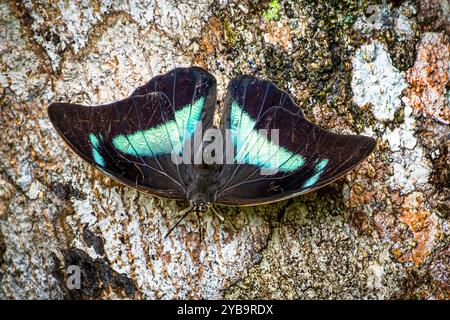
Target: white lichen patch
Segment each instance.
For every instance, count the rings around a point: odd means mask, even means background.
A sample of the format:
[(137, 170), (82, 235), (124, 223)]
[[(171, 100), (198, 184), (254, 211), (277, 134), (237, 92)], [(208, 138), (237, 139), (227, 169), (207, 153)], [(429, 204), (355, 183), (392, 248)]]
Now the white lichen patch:
[(61, 77), (55, 84), (55, 98), (61, 101), (70, 100), (86, 104), (96, 104), (109, 102), (127, 97), (139, 86), (144, 84), (154, 76), (177, 66), (189, 66), (189, 60), (184, 57), (167, 54), (167, 51), (175, 52), (173, 41), (162, 33), (155, 30), (144, 31), (135, 23), (130, 23), (121, 18), (112, 24), (93, 45), (93, 51), (82, 60), (75, 62), (67, 59), (62, 66)]
[(425, 188), (428, 182), (428, 178), (431, 172), (431, 166), (426, 158), (423, 150), (420, 146), (415, 135), (416, 121), (413, 116), (411, 106), (406, 105), (404, 109), (404, 122), (394, 129), (385, 128), (385, 123), (394, 120), (395, 112), (401, 107), (404, 90), (407, 86), (405, 74), (394, 67), (386, 49), (381, 43), (376, 41), (360, 48), (353, 59), (353, 73), (352, 86), (355, 102), (362, 107), (370, 103), (374, 117), (381, 122), (375, 126), (384, 132), (382, 137), (390, 146), (389, 159), (393, 169), (393, 174), (388, 180), (389, 187), (394, 190), (400, 190), (404, 195), (416, 189)]
[(400, 40), (411, 40), (414, 36), (413, 21), (410, 17), (416, 13), (416, 9), (414, 5), (406, 2), (398, 8), (393, 8), (386, 5), (370, 5), (366, 10), (366, 14), (360, 14), (353, 26), (354, 29), (364, 34), (369, 35), (372, 31), (384, 30), (392, 28)]
[(28, 197), (33, 200), (37, 199), (42, 192), (43, 192), (43, 187), (44, 187), (39, 181), (36, 181), (32, 182), (29, 189), (27, 193)]
[[(62, 299), (62, 294), (58, 282), (54, 275), (54, 271), (58, 267), (54, 258), (58, 254), (57, 243), (49, 226), (49, 213), (54, 210), (54, 206), (49, 205), (46, 209), (42, 209), (41, 200), (28, 201), (26, 206), (22, 206), (25, 200), (21, 192), (15, 192), (8, 206), (8, 215), (0, 220), (0, 232), (6, 250), (2, 252), (2, 260), (8, 262), (8, 268), (5, 263), (1, 265), (0, 296), (4, 299), (27, 299), (31, 295), (37, 299)], [(50, 287), (53, 290), (45, 290)]]
[(389, 130), (384, 136), (388, 142), (390, 146), (390, 150), (394, 152), (398, 152), (404, 149), (413, 150), (417, 143), (417, 139), (414, 136), (414, 132), (409, 130), (405, 130), (405, 129), (400, 127), (393, 130)]
[(389, 291), (386, 287), (386, 284), (389, 280), (390, 275), (388, 273), (392, 270), (386, 270), (385, 266), (388, 265), (391, 261), (389, 249), (391, 245), (385, 244), (377, 256), (377, 259), (371, 262), (368, 267), (368, 287), (375, 291), (378, 299), (386, 299), (389, 295)]
[[(197, 220), (195, 216), (190, 216), (180, 224), (167, 239), (163, 238), (177, 219), (168, 219), (168, 211), (176, 209), (175, 203), (157, 199), (128, 188), (101, 188), (96, 181), (90, 183), (81, 178), (79, 184), (76, 180), (72, 185), (76, 188), (80, 188), (87, 197), (81, 200), (72, 200), (76, 214), (67, 218), (68, 223), (73, 229), (73, 233), (78, 235), (71, 245), (85, 252), (94, 259), (98, 257), (97, 253), (85, 245), (80, 236), (86, 225), (104, 239), (103, 249), (112, 269), (132, 279), (144, 297), (152, 299), (167, 299), (197, 297), (208, 298), (221, 298), (225, 286), (246, 275), (247, 271), (257, 259), (258, 253), (269, 234), (267, 224), (260, 215), (251, 215), (252, 224), (242, 228), (234, 235), (224, 225), (210, 214), (206, 214), (202, 219), (204, 231), (204, 239), (199, 242)], [(250, 219), (251, 212), (242, 213), (241, 219)], [(98, 198), (92, 195), (98, 194)]]
[(9, 6), (5, 3), (0, 3), (0, 88), (9, 88), (16, 95), (24, 100), (31, 100), (34, 98), (33, 93), (41, 89), (46, 85), (46, 79), (45, 75), (40, 73), (38, 59), (34, 52), (29, 49), (23, 38), (19, 21), (12, 15)]
[[(85, 47), (89, 40), (91, 29), (96, 25), (103, 22), (108, 15), (121, 12), (130, 15), (134, 21), (147, 30), (152, 26), (156, 26), (167, 35), (171, 37), (179, 36), (177, 40), (182, 41), (181, 45), (188, 46), (194, 38), (199, 37), (203, 26), (206, 22), (211, 13), (210, 7), (214, 1), (209, 0), (193, 1), (140, 0), (134, 1), (122, 1), (118, 0), (106, 1), (100, 1), (93, 5), (91, 1), (87, 0), (76, 2), (61, 0), (55, 2), (47, 3), (47, 1), (24, 1), (24, 5), (33, 20), (31, 27), (35, 33), (34, 38), (44, 49), (52, 60), (53, 69), (59, 68), (63, 52), (68, 46), (75, 54)], [(52, 23), (48, 25), (47, 16), (52, 15)]]
[(372, 263), (368, 268), (369, 277), (368, 278), (368, 286), (373, 289), (378, 289), (383, 286), (382, 285), (382, 278), (384, 273), (384, 269), (382, 265), (377, 263)]
[(387, 129), (382, 138), (387, 141), (390, 147), (390, 161), (393, 167), (393, 174), (388, 180), (389, 187), (394, 190), (400, 190), (402, 194), (407, 194), (414, 190), (419, 190), (427, 187), (428, 179), (431, 172), (431, 165), (426, 157), (422, 148), (418, 144), (415, 134), (416, 121), (412, 115), (412, 110), (410, 106), (404, 107), (405, 121), (398, 127), (392, 130)]
[(385, 47), (376, 41), (370, 44), (364, 45), (360, 48), (353, 59), (353, 70), (352, 87), (354, 95), (354, 100), (360, 107), (369, 104), (372, 106), (372, 111), (375, 118), (380, 121), (392, 121), (397, 110), (401, 104), (401, 100), (402, 92), (407, 86), (404, 73), (399, 71), (392, 63), (392, 61)]

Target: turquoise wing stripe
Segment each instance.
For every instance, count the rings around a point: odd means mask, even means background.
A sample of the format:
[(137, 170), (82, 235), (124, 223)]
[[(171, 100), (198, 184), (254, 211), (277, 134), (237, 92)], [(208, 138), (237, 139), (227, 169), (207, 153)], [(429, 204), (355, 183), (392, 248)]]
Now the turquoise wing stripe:
[(105, 166), (105, 162), (99, 151), (101, 139), (102, 139), (102, 136), (100, 134), (100, 139), (96, 137), (93, 133), (91, 133), (89, 134), (89, 138), (92, 148), (92, 156), (94, 160), (97, 164), (101, 166)]
[(274, 170), (282, 172), (289, 172), (297, 170), (305, 164), (305, 160), (301, 155), (293, 153), (281, 146), (274, 143), (255, 129), (256, 123), (242, 108), (237, 102), (233, 102), (231, 108), (230, 123), (231, 137), (236, 149), (235, 161), (239, 163), (251, 164), (261, 168)]
[(115, 148), (123, 153), (138, 157), (152, 157), (172, 153), (173, 150), (182, 155), (185, 141), (194, 134), (196, 124), (200, 119), (203, 108), (204, 100), (204, 96), (193, 103), (187, 105), (175, 112), (175, 118), (166, 122), (149, 129), (137, 131), (127, 135), (119, 135), (113, 138), (112, 142)]
[(323, 159), (317, 163), (314, 169), (314, 175), (310, 177), (310, 178), (306, 180), (302, 187), (305, 188), (309, 187), (315, 184), (319, 179), (329, 161), (328, 159)]

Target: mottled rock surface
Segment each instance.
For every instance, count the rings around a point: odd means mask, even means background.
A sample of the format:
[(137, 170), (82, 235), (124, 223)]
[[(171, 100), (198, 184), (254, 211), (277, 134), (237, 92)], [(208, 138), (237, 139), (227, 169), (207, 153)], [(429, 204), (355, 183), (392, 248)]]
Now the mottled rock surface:
[[(63, 0), (0, 1), (0, 260), (0, 298), (149, 298), (404, 298), (449, 299), (450, 129), (449, 0), (423, 1), (330, 1), (235, 1), (229, 0), (83, 1), (76, 5)], [(124, 98), (153, 76), (177, 66), (199, 65), (208, 69), (218, 80), (219, 107), (222, 103), (226, 84), (233, 76), (248, 73), (270, 79), (292, 94), (311, 121), (336, 132), (371, 135), (379, 140), (377, 150), (357, 169), (327, 187), (289, 201), (249, 208), (220, 208), (228, 221), (223, 223), (209, 213), (204, 216), (205, 238), (200, 242), (196, 216), (188, 217), (165, 241), (163, 237), (174, 221), (173, 217), (186, 204), (158, 199), (121, 186), (86, 164), (69, 150), (50, 123), (45, 109), (50, 102), (61, 101), (96, 105)], [(82, 277), (81, 289), (70, 289), (68, 266), (79, 266)]]

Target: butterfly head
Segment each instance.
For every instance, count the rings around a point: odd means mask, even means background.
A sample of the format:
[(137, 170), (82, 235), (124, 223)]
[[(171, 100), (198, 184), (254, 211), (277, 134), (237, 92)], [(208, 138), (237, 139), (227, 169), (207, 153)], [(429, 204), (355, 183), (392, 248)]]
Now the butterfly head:
[(193, 203), (194, 209), (192, 210), (196, 212), (200, 212), (202, 213), (207, 211), (210, 206), (210, 204), (205, 202), (195, 202)]

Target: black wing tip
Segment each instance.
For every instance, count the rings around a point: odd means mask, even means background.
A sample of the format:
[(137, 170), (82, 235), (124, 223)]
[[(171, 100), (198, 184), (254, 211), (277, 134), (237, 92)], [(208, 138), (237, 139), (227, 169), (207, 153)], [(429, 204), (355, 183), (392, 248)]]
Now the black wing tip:
[(47, 113), (51, 122), (54, 124), (57, 117), (59, 111), (60, 111), (64, 104), (62, 103), (51, 103), (47, 108)]
[(266, 78), (263, 78), (248, 74), (243, 74), (234, 77), (230, 80), (230, 84), (233, 83), (237, 82), (240, 83), (247, 81), (254, 82), (252, 81), (256, 81), (263, 82), (269, 84), (273, 86), (277, 89), (281, 91), (285, 92), (285, 90), (281, 89), (277, 84), (270, 80)]
[(240, 75), (235, 77), (231, 79), (228, 85), (228, 91), (230, 91), (244, 84), (252, 83), (254, 82), (258, 82), (263, 83), (272, 87), (276, 90), (284, 94), (289, 98), (291, 102), (301, 109), (297, 103), (295, 101), (293, 97), (290, 93), (285, 90), (281, 89), (277, 84), (272, 81), (268, 79), (257, 77), (252, 75), (244, 74), (245, 75)]
[(195, 71), (197, 72), (210, 74), (207, 70), (199, 66), (197, 66), (193, 65), (195, 66), (183, 67), (178, 67), (171, 70), (174, 71)]
[(69, 114), (82, 108), (85, 108), (89, 106), (87, 106), (79, 104), (65, 103), (58, 102), (54, 103), (51, 103), (47, 108), (47, 113), (49, 117), (50, 120), (55, 127), (59, 127), (63, 126), (66, 121), (67, 114)]
[(281, 90), (272, 81), (254, 76), (253, 75), (243, 74), (244, 75), (239, 75), (231, 79), (228, 86), (229, 87), (240, 85), (243, 83), (250, 82), (259, 81), (266, 82), (274, 86), (278, 89)]
[(377, 140), (371, 137), (363, 135), (345, 135), (353, 141), (353, 147), (354, 145), (353, 153), (354, 151), (353, 159), (353, 163), (352, 167), (362, 162), (372, 154), (375, 149), (377, 144)]
[(172, 68), (172, 69), (168, 71), (168, 73), (178, 71), (196, 71), (208, 73), (209, 72), (205, 69), (199, 66), (194, 65), (192, 66), (183, 67), (178, 67)]
[(210, 87), (215, 87), (217, 82), (213, 74), (212, 74), (205, 69), (199, 66), (191, 66), (187, 67), (179, 67), (173, 68), (164, 73), (159, 74), (152, 77), (149, 81), (142, 85), (138, 87), (132, 92), (130, 96), (141, 95), (147, 94), (147, 93), (152, 91), (152, 84), (166, 78), (169, 78), (176, 74), (184, 73), (185, 74), (198, 74), (199, 79), (203, 82), (209, 83)]
[(174, 73), (181, 72), (197, 72), (201, 74), (203, 74), (210, 78), (213, 78), (215, 81), (215, 77), (209, 72), (205, 69), (199, 66), (190, 66), (188, 67), (178, 67), (171, 69), (165, 73), (155, 76), (155, 78), (158, 77), (164, 77), (170, 75)]
[(377, 140), (373, 138), (368, 136), (361, 135), (359, 136), (363, 141), (363, 146), (362, 148), (364, 149), (366, 156), (364, 157), (368, 157), (375, 149), (377, 145)]
[(210, 72), (203, 68), (199, 66), (191, 66), (189, 67), (178, 67), (174, 69), (173, 69), (166, 74), (169, 74), (174, 73), (178, 71), (185, 72), (196, 72), (200, 74), (203, 80), (207, 79), (212, 82), (210, 83), (215, 86), (216, 82), (216, 79), (213, 74), (210, 73)]
[(236, 91), (243, 86), (252, 85), (256, 83), (260, 83), (264, 84), (268, 88), (273, 88), (277, 92), (284, 96), (286, 100), (284, 104), (291, 104), (293, 108), (289, 109), (285, 109), (298, 114), (298, 116), (304, 118), (303, 110), (297, 102), (295, 98), (292, 94), (287, 91), (282, 89), (276, 84), (272, 81), (264, 78), (260, 78), (252, 75), (244, 74), (245, 75), (240, 75), (233, 78), (230, 81), (227, 88), (227, 96), (229, 97), (228, 102)]
[(355, 145), (355, 149), (353, 149), (353, 155), (349, 165), (344, 171), (342, 175), (352, 170), (361, 163), (365, 161), (373, 152), (375, 149), (377, 144), (377, 140), (371, 137), (362, 135), (350, 135), (350, 137), (356, 138), (354, 141)]

